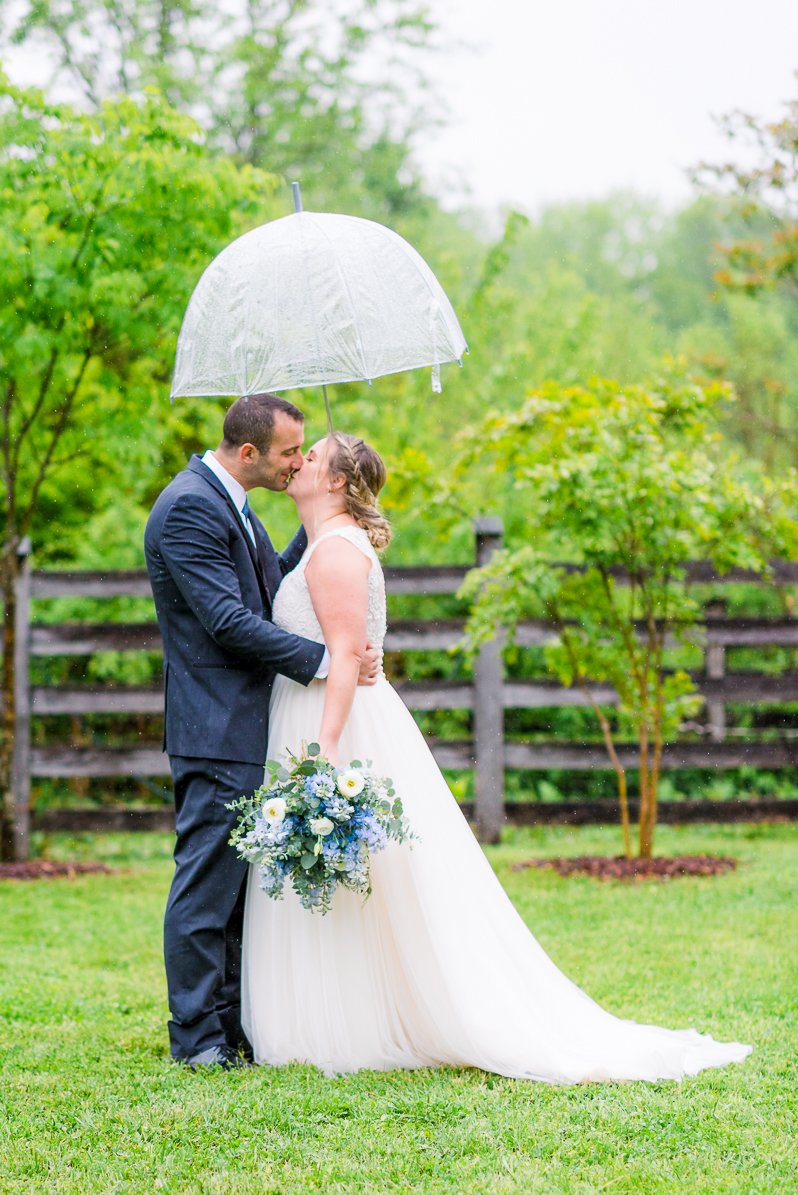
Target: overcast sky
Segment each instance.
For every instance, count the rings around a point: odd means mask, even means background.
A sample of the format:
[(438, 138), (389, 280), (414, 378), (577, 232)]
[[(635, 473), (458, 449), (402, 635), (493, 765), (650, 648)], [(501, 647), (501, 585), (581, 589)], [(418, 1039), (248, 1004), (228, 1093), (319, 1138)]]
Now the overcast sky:
[[(446, 103), (448, 126), (424, 136), (416, 155), (437, 197), (450, 209), (465, 202), (491, 209), (514, 206), (533, 213), (556, 200), (594, 198), (627, 187), (676, 205), (691, 194), (686, 170), (700, 160), (721, 161), (730, 151), (712, 118), (738, 108), (775, 120), (786, 100), (798, 96), (798, 0), (428, 0), (448, 50), (431, 60), (437, 88)], [(26, 50), (12, 54), (14, 75), (27, 83), (42, 79), (42, 64)]]
[(437, 84), (450, 109), (451, 127), (425, 139), (418, 155), (430, 181), (445, 183), (435, 189), (450, 205), (463, 195), (457, 181), (470, 187), (474, 202), (491, 207), (507, 204), (535, 211), (551, 200), (598, 197), (620, 188), (632, 188), (675, 204), (690, 194), (684, 170), (701, 159), (717, 161), (730, 153), (712, 118), (738, 108), (776, 119), (785, 100), (798, 96), (798, 0), (430, 0), (430, 6), (445, 30), (476, 47), (449, 53), (436, 64)]

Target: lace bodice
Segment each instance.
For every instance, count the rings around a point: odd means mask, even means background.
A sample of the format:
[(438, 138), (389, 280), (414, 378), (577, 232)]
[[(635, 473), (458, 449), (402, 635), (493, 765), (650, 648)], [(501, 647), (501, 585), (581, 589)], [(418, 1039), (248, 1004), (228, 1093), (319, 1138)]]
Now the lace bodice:
[(274, 599), (272, 616), (274, 623), (284, 629), (311, 639), (323, 642), (323, 634), (314, 610), (305, 574), (305, 569), (317, 545), (326, 539), (337, 536), (345, 539), (363, 552), (371, 562), (368, 583), (367, 631), (369, 640), (381, 655), (387, 626), (384, 575), (377, 555), (365, 531), (360, 527), (346, 526), (331, 530), (314, 541), (306, 550), (295, 569), (285, 576)]

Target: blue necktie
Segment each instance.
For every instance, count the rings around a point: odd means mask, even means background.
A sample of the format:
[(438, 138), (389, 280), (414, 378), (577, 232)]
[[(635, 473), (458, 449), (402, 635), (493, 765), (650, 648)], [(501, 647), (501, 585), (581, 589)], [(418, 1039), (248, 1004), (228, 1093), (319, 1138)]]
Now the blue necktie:
[(245, 498), (245, 502), (241, 512), (243, 519), (245, 523), (245, 527), (253, 543), (255, 543), (254, 529), (254, 525), (251, 520), (248, 498)]

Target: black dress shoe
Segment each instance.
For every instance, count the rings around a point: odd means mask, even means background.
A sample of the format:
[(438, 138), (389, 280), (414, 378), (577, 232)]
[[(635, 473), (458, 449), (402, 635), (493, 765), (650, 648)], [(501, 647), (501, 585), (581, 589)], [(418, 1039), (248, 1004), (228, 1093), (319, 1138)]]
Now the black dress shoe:
[(187, 1059), (183, 1060), (190, 1069), (197, 1070), (215, 1067), (225, 1070), (232, 1070), (251, 1067), (252, 1063), (242, 1055), (238, 1053), (228, 1046), (213, 1046)]
[(235, 1055), (246, 1060), (248, 1063), (254, 1063), (254, 1055), (252, 1045), (245, 1039), (232, 1045), (228, 1042), (229, 1047)]

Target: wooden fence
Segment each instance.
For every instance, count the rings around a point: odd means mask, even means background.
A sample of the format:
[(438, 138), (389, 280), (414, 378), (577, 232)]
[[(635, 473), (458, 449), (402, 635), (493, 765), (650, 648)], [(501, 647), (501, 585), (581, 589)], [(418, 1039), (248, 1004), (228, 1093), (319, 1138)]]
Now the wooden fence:
[[(31, 686), (31, 657), (84, 656), (103, 651), (158, 651), (162, 647), (157, 622), (43, 623), (32, 618), (32, 603), (42, 599), (75, 598), (151, 597), (146, 571), (71, 572), (32, 570), (25, 554), (18, 584), (16, 682), (17, 718), (14, 761), (18, 858), (27, 855), (31, 778), (168, 776), (167, 760), (157, 742), (118, 747), (32, 744), (31, 721), (56, 715), (115, 715), (160, 714), (163, 708), (161, 686)], [(471, 680), (430, 680), (396, 685), (408, 707), (417, 711), (450, 709), (471, 711), (472, 737), (465, 741), (429, 741), (440, 767), (475, 770), (474, 820), (481, 839), (494, 841), (505, 818), (504, 769), (546, 770), (608, 768), (608, 760), (602, 744), (563, 741), (505, 741), (504, 710), (585, 705), (584, 695), (551, 679), (505, 679), (499, 648), (494, 641), (482, 647)], [(798, 669), (775, 676), (756, 672), (728, 672), (726, 650), (735, 647), (798, 646), (798, 618), (726, 618), (720, 602), (706, 608), (705, 667), (694, 678), (705, 701), (707, 720), (700, 738), (668, 745), (663, 756), (663, 768), (733, 768), (744, 765), (773, 768), (798, 764), (798, 744), (787, 732), (769, 740), (733, 739), (726, 730), (725, 705), (798, 702)], [(456, 645), (463, 633), (463, 619), (392, 620), (384, 648), (390, 653), (441, 651)], [(392, 595), (454, 595), (470, 566), (419, 566), (386, 569), (387, 590)], [(475, 561), (483, 565), (502, 544), (501, 521), (485, 519), (475, 522)], [(532, 619), (520, 625), (516, 642), (521, 646), (543, 646), (555, 639), (550, 623)], [(757, 579), (740, 570), (718, 577), (706, 563), (688, 565), (691, 580), (712, 585)], [(777, 583), (798, 584), (798, 563), (776, 562), (773, 569)], [(635, 767), (635, 746), (623, 743), (618, 751), (624, 766)], [(617, 699), (613, 689), (596, 687), (594, 691), (602, 704), (613, 705)], [(108, 827), (120, 825), (120, 817), (99, 810)]]

